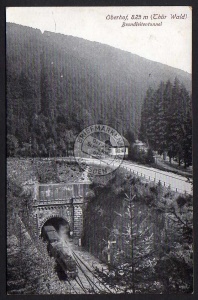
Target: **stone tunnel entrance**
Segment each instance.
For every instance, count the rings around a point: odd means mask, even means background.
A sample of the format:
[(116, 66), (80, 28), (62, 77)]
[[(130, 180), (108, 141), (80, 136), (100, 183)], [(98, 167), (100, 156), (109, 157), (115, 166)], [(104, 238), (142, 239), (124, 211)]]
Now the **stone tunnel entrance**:
[(49, 219), (43, 224), (41, 231), (41, 237), (43, 237), (43, 230), (45, 226), (49, 226), (49, 225), (53, 226), (61, 238), (65, 239), (64, 240), (69, 238), (72, 237), (73, 233), (71, 230), (70, 226), (68, 221), (61, 217), (53, 217)]
[(66, 237), (72, 237), (75, 243), (81, 239), (83, 227), (83, 217), (84, 199), (86, 199), (87, 194), (89, 190), (89, 184), (83, 184), (75, 183), (71, 184), (51, 183), (45, 184), (35, 183), (33, 189), (33, 204), (34, 224), (35, 232), (38, 236), (42, 236), (43, 226), (46, 225), (50, 225), (54, 226), (58, 233), (62, 234)]

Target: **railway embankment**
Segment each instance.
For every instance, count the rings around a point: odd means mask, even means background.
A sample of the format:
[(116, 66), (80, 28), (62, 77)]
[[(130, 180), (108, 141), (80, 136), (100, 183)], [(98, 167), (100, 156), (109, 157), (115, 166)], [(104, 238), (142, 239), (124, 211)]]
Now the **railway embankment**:
[(7, 160), (7, 294), (57, 294), (61, 293), (65, 294), (70, 293), (70, 289), (63, 282), (59, 280), (55, 267), (55, 263), (54, 259), (49, 257), (46, 246), (41, 239), (35, 236), (35, 232), (31, 226), (32, 219), (31, 208), (31, 194), (30, 190), (25, 188), (31, 183), (38, 182), (57, 182), (68, 181), (81, 176), (78, 166), (74, 163), (65, 162), (56, 164), (54, 160), (11, 158)]
[(61, 291), (65, 294), (69, 293), (69, 291), (63, 282), (60, 281), (55, 270), (55, 260), (48, 255), (46, 246), (41, 239), (32, 238), (27, 227), (23, 222), (19, 216), (16, 213), (12, 224), (9, 219), (8, 231), (7, 254), (7, 292), (9, 295), (22, 294), (57, 294)]

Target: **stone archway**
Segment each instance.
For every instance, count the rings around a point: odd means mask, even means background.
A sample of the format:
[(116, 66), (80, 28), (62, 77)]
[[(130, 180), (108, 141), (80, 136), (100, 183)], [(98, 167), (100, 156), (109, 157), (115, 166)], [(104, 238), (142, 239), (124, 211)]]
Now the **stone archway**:
[(65, 217), (60, 214), (53, 214), (43, 219), (39, 226), (39, 236), (43, 235), (42, 234), (42, 229), (45, 224), (49, 222), (48, 221), (55, 219), (60, 220), (64, 220), (66, 224), (67, 223), (69, 225), (69, 229), (71, 225), (70, 223)]

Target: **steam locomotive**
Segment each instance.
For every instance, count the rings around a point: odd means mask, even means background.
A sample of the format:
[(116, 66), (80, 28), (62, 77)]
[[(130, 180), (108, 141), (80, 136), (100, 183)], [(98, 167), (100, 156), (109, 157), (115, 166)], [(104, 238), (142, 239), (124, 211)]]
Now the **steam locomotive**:
[(44, 240), (47, 240), (48, 242), (47, 248), (50, 255), (54, 257), (59, 265), (63, 271), (67, 276), (67, 278), (71, 279), (75, 279), (78, 273), (76, 263), (71, 254), (70, 248), (66, 245), (68, 244), (62, 242), (57, 232), (54, 227), (50, 225), (51, 226), (45, 226), (43, 230), (43, 236)]

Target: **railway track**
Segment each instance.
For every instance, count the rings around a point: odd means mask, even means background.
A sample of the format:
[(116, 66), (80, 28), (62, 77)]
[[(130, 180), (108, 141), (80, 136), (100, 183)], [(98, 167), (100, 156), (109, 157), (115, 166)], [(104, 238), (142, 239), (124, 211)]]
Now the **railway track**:
[[(77, 246), (72, 242), (68, 238), (64, 233), (64, 231), (57, 232), (53, 226), (45, 226), (43, 232), (44, 238), (48, 239), (48, 253), (54, 257), (57, 263), (56, 267), (57, 274), (59, 278), (65, 286), (66, 290), (64, 291), (68, 291), (72, 294), (95, 294), (110, 293), (114, 293), (113, 289), (106, 285), (101, 279), (96, 272), (95, 268), (93, 264), (100, 270), (106, 266), (102, 264), (94, 257), (88, 252)], [(68, 260), (67, 255), (70, 259)]]
[(76, 278), (73, 280), (68, 280), (64, 283), (70, 288), (71, 293), (78, 294), (107, 294), (105, 293), (111, 294), (115, 293), (115, 291), (107, 285), (103, 283), (101, 279), (96, 275), (94, 271), (94, 267), (89, 264), (85, 261), (84, 262), (82, 258), (80, 255), (80, 251), (72, 250), (71, 251), (72, 255), (77, 265), (78, 270), (78, 274)]

